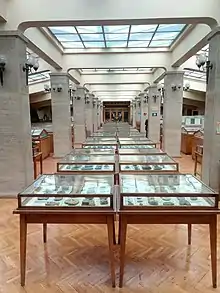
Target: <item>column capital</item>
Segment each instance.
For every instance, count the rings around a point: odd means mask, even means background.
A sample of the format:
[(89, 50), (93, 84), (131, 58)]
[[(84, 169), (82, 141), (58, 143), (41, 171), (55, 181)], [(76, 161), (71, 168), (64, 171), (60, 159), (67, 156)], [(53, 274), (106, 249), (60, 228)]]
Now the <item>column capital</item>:
[(4, 38), (11, 37), (19, 38), (20, 39), (26, 43), (30, 42), (29, 41), (24, 35), (21, 31), (15, 30), (4, 31), (0, 30), (0, 38)]

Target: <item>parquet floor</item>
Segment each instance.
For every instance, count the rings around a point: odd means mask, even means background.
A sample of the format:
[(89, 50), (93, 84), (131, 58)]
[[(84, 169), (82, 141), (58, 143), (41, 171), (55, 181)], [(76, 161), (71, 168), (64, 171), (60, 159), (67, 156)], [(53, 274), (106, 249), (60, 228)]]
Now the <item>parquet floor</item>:
[[(48, 225), (48, 242), (45, 246), (42, 240), (42, 227), (38, 225), (29, 225), (28, 234), (27, 261), (27, 275), (25, 288), (21, 287), (19, 281), (19, 216), (12, 215), (12, 211), (17, 205), (17, 201), (13, 199), (0, 199), (0, 293), (7, 293), (107, 293), (111, 292), (134, 293), (138, 292), (151, 293), (201, 293), (220, 292), (220, 283), (218, 289), (212, 289), (211, 283), (210, 258), (208, 228), (203, 225), (194, 225), (191, 248), (187, 244), (187, 233), (185, 225), (129, 225), (128, 232), (124, 289), (111, 289), (108, 260), (107, 237), (106, 227), (101, 225)], [(185, 156), (180, 162), (182, 171), (189, 172), (193, 169), (192, 161)], [(53, 159), (49, 159), (44, 162), (45, 172), (52, 172), (55, 165)], [(115, 247), (115, 258), (118, 263), (119, 250)]]

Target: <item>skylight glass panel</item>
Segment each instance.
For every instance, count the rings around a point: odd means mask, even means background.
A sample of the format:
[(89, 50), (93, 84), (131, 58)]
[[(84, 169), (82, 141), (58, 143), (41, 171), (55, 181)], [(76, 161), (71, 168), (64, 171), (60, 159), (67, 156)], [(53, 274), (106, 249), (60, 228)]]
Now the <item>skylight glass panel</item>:
[(126, 47), (127, 45), (127, 41), (107, 41), (106, 44), (107, 47), (112, 47), (110, 48), (115, 47)]
[(176, 32), (168, 32), (164, 33), (156, 33), (154, 37), (153, 36), (153, 40), (171, 40), (175, 39), (178, 35), (180, 33)]
[(150, 47), (168, 47), (172, 44), (173, 40), (162, 40), (160, 41), (152, 41), (149, 46)]
[(131, 35), (130, 33), (130, 38), (128, 38), (132, 41), (141, 41), (146, 40), (150, 41), (153, 35), (153, 33), (132, 33)]
[(85, 47), (88, 48), (104, 48), (105, 46), (104, 42), (84, 42)]
[(104, 41), (103, 34), (80, 34), (81, 37), (83, 41)]
[(116, 25), (114, 26), (104, 26), (104, 32), (107, 33), (123, 33), (128, 34), (129, 30), (129, 25), (120, 26), (119, 24), (118, 26)]
[(55, 34), (64, 34), (71, 33), (69, 34), (75, 33), (75, 34), (77, 33), (75, 29), (76, 28), (72, 26), (68, 26), (66, 27), (49, 27), (50, 30)]
[(159, 25), (159, 26), (157, 30), (159, 32), (180, 32), (185, 26), (185, 24), (163, 24)]
[(59, 41), (62, 42), (75, 42), (80, 41), (80, 39), (78, 35), (76, 34), (66, 34), (68, 35), (61, 34), (63, 35), (58, 35), (56, 36)]
[(128, 38), (128, 34), (105, 34), (106, 41), (115, 41), (113, 40), (126, 41)]
[(131, 33), (149, 32), (153, 32), (152, 33), (156, 30), (157, 26), (158, 25), (132, 25), (131, 28)]
[(129, 41), (128, 46), (128, 47), (132, 47), (136, 48), (141, 47), (148, 47), (149, 43), (149, 41)]
[(84, 48), (83, 44), (81, 43), (83, 42), (62, 42), (63, 47), (67, 49), (76, 48)]
[(76, 28), (79, 34), (80, 32), (80, 34), (83, 33), (81, 34), (86, 33), (84, 34), (89, 33), (102, 33), (102, 27), (100, 26), (76, 26)]

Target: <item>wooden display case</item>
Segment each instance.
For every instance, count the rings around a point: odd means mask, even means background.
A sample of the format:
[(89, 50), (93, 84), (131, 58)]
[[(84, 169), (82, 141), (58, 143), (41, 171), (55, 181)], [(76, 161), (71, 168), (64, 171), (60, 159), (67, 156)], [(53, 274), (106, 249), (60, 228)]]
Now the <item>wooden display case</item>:
[(187, 155), (193, 154), (192, 153), (192, 142), (194, 133), (199, 129), (196, 128), (186, 127), (182, 127), (181, 138), (181, 152)]
[[(192, 141), (192, 157), (194, 161), (195, 158), (195, 152), (197, 148), (197, 146), (203, 146), (204, 136), (204, 130), (200, 129), (201, 130), (196, 131), (194, 134)], [(201, 159), (199, 158), (198, 157), (198, 162), (201, 163)]]
[(166, 172), (171, 173), (178, 173), (179, 171), (179, 164), (166, 154), (136, 154), (134, 155), (119, 155), (119, 173), (131, 173), (129, 174), (151, 173), (155, 172), (158, 173), (162, 173)]
[(139, 175), (126, 175), (122, 174), (120, 177), (120, 198), (119, 219), (120, 223), (119, 232), (120, 254), (120, 279), (119, 286), (122, 287), (123, 283), (125, 260), (127, 225), (132, 224), (159, 224), (163, 225), (172, 224), (188, 224), (188, 244), (191, 245), (191, 238), (192, 224), (205, 224), (209, 225), (209, 229), (211, 249), (212, 284), (215, 289), (217, 286), (217, 214), (219, 213), (218, 204), (218, 194), (192, 175), (188, 174), (163, 174)]
[(70, 154), (66, 156), (63, 159), (57, 163), (57, 172), (60, 173), (75, 173), (96, 174), (114, 174), (115, 172), (115, 156), (113, 155), (93, 155), (81, 154), (75, 155)]
[(115, 231), (114, 222), (115, 208), (114, 191), (113, 186), (114, 182), (113, 175), (51, 175), (43, 175), (36, 180), (26, 189), (18, 195), (18, 208), (13, 212), (20, 215), (20, 251), (21, 285), (25, 286), (26, 256), (27, 228), (27, 224), (43, 224), (43, 241), (47, 242), (47, 224), (106, 224), (108, 229), (108, 238), (110, 265), (111, 271), (112, 286), (115, 287), (115, 270), (113, 246), (115, 242)]
[(44, 129), (32, 129), (31, 133), (32, 137), (32, 141), (36, 143), (39, 147), (39, 151), (42, 152), (42, 158), (44, 159), (48, 157), (50, 155), (51, 151), (51, 139), (48, 134), (48, 132)]

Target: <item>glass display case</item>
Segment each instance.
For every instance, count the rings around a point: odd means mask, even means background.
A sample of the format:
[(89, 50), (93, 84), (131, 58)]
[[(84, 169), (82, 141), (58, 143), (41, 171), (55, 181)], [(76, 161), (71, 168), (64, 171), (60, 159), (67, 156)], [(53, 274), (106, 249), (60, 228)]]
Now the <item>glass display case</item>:
[(60, 161), (57, 164), (57, 172), (62, 173), (60, 172), (71, 173), (77, 173), (81, 172), (88, 173), (114, 173), (115, 171), (115, 156), (113, 155), (94, 155), (84, 154), (78, 153), (80, 154), (73, 154), (75, 155), (70, 154), (66, 156)]
[(32, 141), (36, 143), (39, 149), (39, 152), (42, 152), (42, 159), (44, 159), (48, 157), (52, 151), (51, 146), (51, 138), (48, 133), (45, 129), (39, 129), (35, 128), (31, 130), (32, 140)]
[[(202, 149), (202, 154), (203, 152), (203, 147), (204, 135), (204, 131), (203, 129), (199, 129), (201, 130), (196, 131), (193, 136), (192, 141), (192, 158), (195, 159), (195, 153), (198, 146), (200, 146), (200, 149)], [(201, 163), (201, 159), (199, 159), (198, 162)]]
[(172, 158), (165, 154), (153, 155), (155, 154), (148, 155), (136, 154), (134, 155), (119, 155), (119, 172), (126, 173), (149, 173), (155, 172), (159, 173), (161, 172), (178, 173), (179, 171), (179, 164), (172, 159)]
[(218, 194), (211, 189), (191, 174), (167, 174), (137, 175), (130, 175), (120, 174), (120, 210), (131, 209), (150, 209), (154, 208), (165, 209), (209, 209), (218, 207)]
[(98, 148), (76, 148), (72, 150), (68, 155), (72, 155), (72, 156), (81, 154), (82, 155), (110, 155), (114, 156), (115, 155), (115, 151), (114, 149)]
[(99, 150), (103, 149), (114, 150), (116, 149), (116, 145), (100, 144), (90, 144), (84, 143), (83, 145), (82, 143), (82, 148), (87, 149), (99, 149)]
[(112, 133), (113, 132), (108, 132), (102, 131), (104, 132), (97, 132), (92, 134), (91, 137), (115, 137), (116, 136), (116, 132)]
[(123, 141), (121, 144), (119, 140), (119, 148), (134, 149), (138, 149), (143, 148), (147, 149), (152, 148), (156, 148), (156, 144), (151, 142), (146, 142), (148, 143), (141, 141)]
[(152, 143), (152, 141), (145, 137), (141, 136), (136, 136), (134, 137), (129, 137), (123, 138), (119, 138), (119, 140), (121, 144), (129, 142), (134, 142), (132, 141), (138, 142), (136, 141), (141, 142), (148, 143)]
[(111, 144), (117, 144), (117, 139), (114, 137), (88, 137), (85, 142), (86, 143), (91, 143), (93, 144), (102, 143), (100, 144), (104, 143), (105, 143), (105, 144), (109, 142)]
[(162, 150), (155, 148), (122, 148), (118, 150), (120, 156), (121, 155), (130, 155), (147, 154), (151, 154), (158, 155), (165, 154)]
[(55, 208), (67, 208), (90, 209), (108, 209), (113, 210), (113, 183), (114, 185), (113, 175), (59, 175), (42, 175), (27, 188), (18, 195), (18, 208)]
[(184, 126), (183, 128), (182, 126), (181, 137), (181, 152), (188, 155), (192, 154), (192, 151), (193, 137), (195, 133), (196, 132), (201, 129), (201, 126), (195, 127)]

